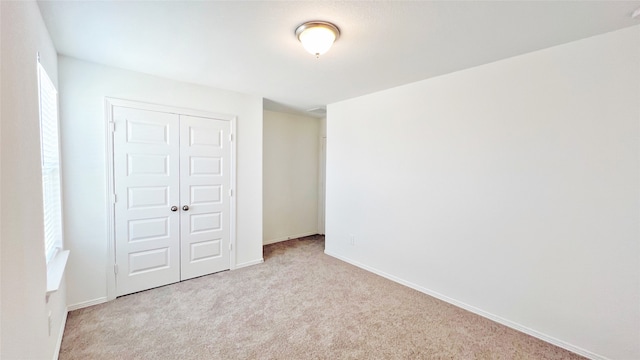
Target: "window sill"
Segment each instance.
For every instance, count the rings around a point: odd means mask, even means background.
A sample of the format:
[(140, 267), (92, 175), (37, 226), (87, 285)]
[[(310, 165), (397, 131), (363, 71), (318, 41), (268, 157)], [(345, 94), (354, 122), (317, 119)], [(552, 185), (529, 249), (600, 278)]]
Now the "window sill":
[(64, 251), (59, 251), (50, 261), (47, 265), (47, 290), (46, 294), (47, 298), (51, 294), (57, 291), (60, 287), (69, 255), (70, 251), (66, 250)]

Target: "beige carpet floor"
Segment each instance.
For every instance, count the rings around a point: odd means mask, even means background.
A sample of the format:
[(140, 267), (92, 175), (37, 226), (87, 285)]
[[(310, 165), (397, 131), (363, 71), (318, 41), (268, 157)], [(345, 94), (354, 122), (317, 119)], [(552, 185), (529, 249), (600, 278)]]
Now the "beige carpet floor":
[(448, 304), (325, 255), (323, 237), (313, 236), (265, 246), (264, 250), (265, 264), (211, 275), (118, 298), (111, 302), (71, 312), (68, 317), (59, 359), (366, 359), (580, 359), (577, 355)]

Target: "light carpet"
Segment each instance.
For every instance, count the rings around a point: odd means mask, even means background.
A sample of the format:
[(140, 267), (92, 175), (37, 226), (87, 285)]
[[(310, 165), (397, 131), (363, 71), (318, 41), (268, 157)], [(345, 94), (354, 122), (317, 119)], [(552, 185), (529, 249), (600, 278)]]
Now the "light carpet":
[(71, 312), (68, 317), (59, 359), (372, 359), (581, 359), (580, 356), (335, 259), (324, 254), (324, 238), (318, 235), (264, 246), (265, 264), (219, 273), (118, 298), (110, 302)]

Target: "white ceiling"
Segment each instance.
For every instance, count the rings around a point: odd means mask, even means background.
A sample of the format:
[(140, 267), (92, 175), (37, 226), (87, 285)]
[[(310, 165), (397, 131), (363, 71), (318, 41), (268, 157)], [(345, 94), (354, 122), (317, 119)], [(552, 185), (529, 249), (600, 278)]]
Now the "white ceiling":
[[(640, 24), (640, 18), (632, 19), (631, 15), (640, 5), (637, 1), (400, 1), (388, 2), (302, 1), (209, 1), (39, 1), (41, 12), (59, 53), (84, 60), (187, 82), (262, 96), (268, 109), (285, 111), (289, 109), (304, 110), (377, 91), (630, 26)], [(330, 51), (318, 59), (304, 51), (294, 35), (295, 28), (306, 20), (324, 20), (334, 22), (341, 30), (341, 37)]]

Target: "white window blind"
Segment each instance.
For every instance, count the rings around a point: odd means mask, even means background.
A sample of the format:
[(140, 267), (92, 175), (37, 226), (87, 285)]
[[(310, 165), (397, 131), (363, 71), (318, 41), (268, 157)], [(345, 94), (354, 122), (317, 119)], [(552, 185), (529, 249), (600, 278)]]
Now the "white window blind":
[(57, 90), (41, 65), (38, 61), (39, 98), (40, 107), (41, 152), (42, 166), (43, 199), (45, 246), (45, 255), (48, 263), (62, 247), (62, 229), (60, 168), (59, 153), (58, 120)]

